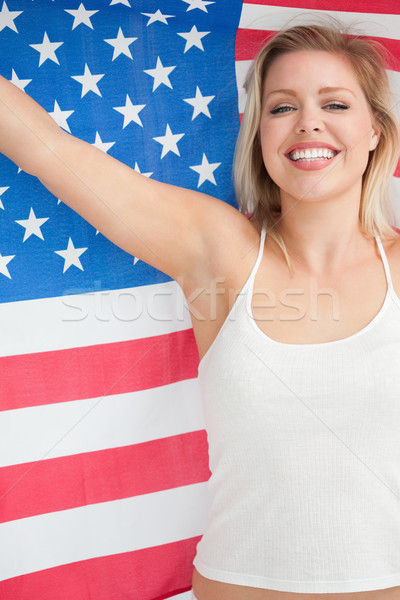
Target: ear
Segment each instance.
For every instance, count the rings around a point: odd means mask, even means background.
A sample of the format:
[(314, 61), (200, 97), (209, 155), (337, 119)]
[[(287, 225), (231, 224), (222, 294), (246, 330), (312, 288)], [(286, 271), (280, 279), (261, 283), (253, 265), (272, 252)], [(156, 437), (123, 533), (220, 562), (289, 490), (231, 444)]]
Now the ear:
[(379, 127), (375, 124), (373, 122), (372, 127), (370, 133), (370, 137), (369, 150), (371, 151), (375, 149), (379, 143), (381, 131)]

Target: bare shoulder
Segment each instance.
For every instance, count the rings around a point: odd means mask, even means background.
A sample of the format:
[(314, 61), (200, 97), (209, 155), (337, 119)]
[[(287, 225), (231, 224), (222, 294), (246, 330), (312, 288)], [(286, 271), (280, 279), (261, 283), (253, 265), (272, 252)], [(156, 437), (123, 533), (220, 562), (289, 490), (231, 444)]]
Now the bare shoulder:
[(204, 285), (207, 279), (214, 278), (220, 276), (228, 277), (231, 272), (237, 271), (238, 265), (244, 265), (248, 262), (254, 261), (254, 253), (258, 251), (261, 227), (259, 223), (250, 221), (245, 215), (229, 204), (219, 201), (210, 202), (209, 211), (205, 210), (199, 220), (199, 231), (201, 235), (199, 264), (193, 276), (197, 281), (188, 281), (188, 286), (199, 285)]
[(235, 295), (243, 286), (255, 262), (259, 247), (260, 237), (260, 224), (251, 221), (235, 208), (222, 202), (215, 202), (209, 199), (207, 212), (200, 217), (199, 230), (201, 236), (200, 253), (196, 252), (196, 256), (191, 271), (185, 274), (184, 280), (179, 282), (185, 295), (189, 308), (200, 357), (204, 356), (226, 318), (235, 299)]

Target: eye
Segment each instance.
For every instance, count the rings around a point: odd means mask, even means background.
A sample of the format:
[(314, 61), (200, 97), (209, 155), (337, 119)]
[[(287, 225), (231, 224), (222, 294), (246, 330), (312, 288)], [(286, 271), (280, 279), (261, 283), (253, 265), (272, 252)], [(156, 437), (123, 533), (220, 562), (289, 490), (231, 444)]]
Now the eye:
[(324, 106), (326, 107), (324, 108), (328, 108), (336, 110), (345, 110), (349, 108), (350, 107), (344, 104), (334, 102)]
[[(292, 106), (288, 105), (282, 105), (270, 110), (270, 114), (280, 114), (294, 110), (296, 110), (296, 108)], [(349, 109), (349, 106), (341, 103), (336, 102), (332, 102), (324, 106), (323, 108), (327, 108), (333, 110), (345, 110)]]
[(279, 106), (269, 112), (272, 114), (276, 114), (291, 111), (289, 110), (294, 110), (294, 108), (290, 106), (286, 105), (281, 105), (283, 106)]

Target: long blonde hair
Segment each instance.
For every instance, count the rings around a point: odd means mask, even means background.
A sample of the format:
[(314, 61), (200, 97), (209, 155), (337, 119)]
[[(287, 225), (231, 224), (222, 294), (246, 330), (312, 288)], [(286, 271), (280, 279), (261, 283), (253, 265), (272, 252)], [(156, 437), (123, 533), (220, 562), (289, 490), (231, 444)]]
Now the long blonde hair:
[(349, 61), (368, 102), (373, 116), (380, 129), (380, 140), (375, 150), (371, 152), (366, 169), (363, 175), (359, 218), (361, 230), (368, 236), (378, 235), (388, 238), (398, 237), (390, 224), (396, 222), (390, 190), (390, 183), (397, 164), (399, 149), (398, 123), (392, 108), (393, 102), (386, 70), (387, 52), (378, 42), (363, 39), (356, 35), (351, 35), (348, 28), (331, 18), (328, 25), (299, 25), (282, 30), (272, 37), (260, 51), (253, 63), (246, 80), (247, 101), (235, 150), (234, 167), (234, 179), (237, 198), (241, 212), (250, 214), (250, 219), (266, 222), (268, 235), (274, 239), (283, 252), (290, 271), (292, 272), (291, 262), (282, 237), (274, 226), (279, 219), (281, 212), (279, 188), (268, 174), (263, 162), (259, 132), (261, 114), (263, 85), (270, 66), (277, 57), (288, 53), (305, 50), (324, 51), (341, 56)]

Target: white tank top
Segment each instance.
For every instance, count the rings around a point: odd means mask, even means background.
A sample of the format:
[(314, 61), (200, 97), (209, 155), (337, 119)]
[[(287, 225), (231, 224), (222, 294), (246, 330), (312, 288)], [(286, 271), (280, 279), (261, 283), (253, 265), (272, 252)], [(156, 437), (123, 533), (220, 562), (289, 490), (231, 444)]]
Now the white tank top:
[(360, 331), (342, 340), (317, 344), (288, 344), (275, 341), (262, 332), (252, 317), (251, 304), (254, 279), (263, 254), (265, 232), (263, 228), (258, 258), (249, 277), (217, 336), (199, 364), (199, 381), (202, 394), (209, 448), (211, 505), (206, 531), (198, 545), (194, 565), (203, 577), (226, 583), (298, 593), (346, 593), (400, 586), (400, 301), (393, 288), (388, 262), (380, 239), (376, 237), (386, 273), (388, 288), (383, 306), (373, 320)]

